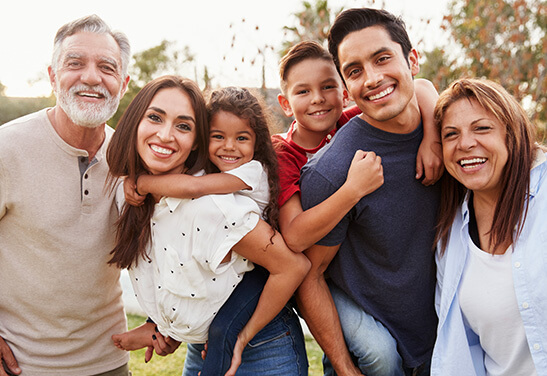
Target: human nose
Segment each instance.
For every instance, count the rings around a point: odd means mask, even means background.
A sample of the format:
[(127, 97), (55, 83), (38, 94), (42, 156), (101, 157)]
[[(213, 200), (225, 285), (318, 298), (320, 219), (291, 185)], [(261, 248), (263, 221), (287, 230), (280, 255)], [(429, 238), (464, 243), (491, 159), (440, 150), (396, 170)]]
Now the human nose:
[(461, 150), (469, 150), (473, 148), (476, 144), (476, 140), (474, 135), (470, 132), (462, 132), (460, 136), (458, 145)]
[(96, 67), (92, 66), (87, 66), (83, 71), (81, 75), (81, 80), (82, 82), (91, 86), (99, 84), (101, 81), (100, 75)]
[(312, 95), (312, 104), (319, 104), (324, 102), (324, 97), (321, 91), (314, 91)]
[(158, 138), (163, 142), (166, 142), (171, 141), (172, 137), (171, 126), (169, 123), (165, 123), (161, 125), (156, 134), (157, 134)]
[(365, 81), (364, 85), (367, 87), (373, 88), (378, 86), (378, 84), (382, 81), (384, 77), (382, 72), (378, 69), (374, 67), (365, 67), (364, 70), (365, 77)]
[(234, 142), (231, 138), (227, 137), (224, 140), (223, 148), (226, 150), (234, 150)]

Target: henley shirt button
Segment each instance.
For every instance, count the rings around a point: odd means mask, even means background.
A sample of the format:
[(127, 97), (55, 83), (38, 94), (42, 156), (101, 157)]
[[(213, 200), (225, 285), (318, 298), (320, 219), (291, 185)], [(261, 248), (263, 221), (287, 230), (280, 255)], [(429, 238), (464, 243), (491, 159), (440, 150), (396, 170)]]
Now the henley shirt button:
[(84, 179), (88, 179), (88, 174), (85, 174), (84, 177)]
[(514, 266), (517, 268), (520, 268), (521, 264), (520, 262), (515, 262)]
[(88, 189), (87, 191), (86, 189), (84, 192), (84, 195), (88, 195), (89, 193)]
[(522, 305), (523, 308), (525, 309), (529, 308), (529, 304), (526, 302), (525, 301)]

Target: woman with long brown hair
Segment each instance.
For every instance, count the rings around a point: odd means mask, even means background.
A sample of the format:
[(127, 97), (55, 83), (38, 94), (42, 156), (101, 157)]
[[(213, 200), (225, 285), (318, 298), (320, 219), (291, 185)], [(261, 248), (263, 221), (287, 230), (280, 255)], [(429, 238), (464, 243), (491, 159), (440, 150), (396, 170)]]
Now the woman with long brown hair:
[[(159, 340), (155, 330), (178, 341), (202, 343), (207, 339), (208, 327), (222, 305), (226, 301), (245, 273), (253, 269), (252, 261), (268, 270), (269, 275), (253, 315), (240, 332), (234, 347), (234, 358), (239, 357), (250, 339), (281, 311), (309, 268), (309, 263), (303, 255), (295, 254), (287, 248), (281, 236), (260, 218), (253, 200), (242, 195), (229, 194), (179, 199), (150, 194), (141, 206), (124, 205), (118, 228), (116, 245), (111, 262), (119, 267), (128, 267), (139, 302), (152, 321), (139, 328), (133, 343), (124, 342), (128, 337), (114, 337), (116, 344), (128, 350), (138, 343), (140, 347), (154, 345)], [(200, 91), (192, 81), (174, 76), (165, 76), (152, 81), (140, 91), (124, 113), (109, 147), (107, 156), (113, 180), (125, 176), (134, 180), (141, 174), (163, 175), (178, 174), (200, 175), (207, 156), (208, 127), (204, 100)], [(231, 367), (230, 374), (235, 373), (235, 367)]]
[(432, 375), (547, 375), (547, 163), (545, 151), (535, 143), (534, 129), (522, 107), (499, 85), (488, 80), (462, 79), (453, 83), (440, 96), (435, 109), (435, 118), (440, 130), (446, 174), (442, 182), (442, 196), (438, 230), (436, 307), (439, 318), (438, 334), (432, 360)]

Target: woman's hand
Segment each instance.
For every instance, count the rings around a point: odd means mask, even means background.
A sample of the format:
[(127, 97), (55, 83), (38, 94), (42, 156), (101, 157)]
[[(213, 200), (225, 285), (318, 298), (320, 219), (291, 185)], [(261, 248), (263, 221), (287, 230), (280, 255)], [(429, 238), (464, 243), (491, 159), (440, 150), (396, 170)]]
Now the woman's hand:
[(136, 181), (128, 177), (124, 179), (123, 185), (125, 200), (127, 203), (133, 206), (141, 206), (144, 202), (146, 195), (142, 195), (137, 192), (137, 188)]

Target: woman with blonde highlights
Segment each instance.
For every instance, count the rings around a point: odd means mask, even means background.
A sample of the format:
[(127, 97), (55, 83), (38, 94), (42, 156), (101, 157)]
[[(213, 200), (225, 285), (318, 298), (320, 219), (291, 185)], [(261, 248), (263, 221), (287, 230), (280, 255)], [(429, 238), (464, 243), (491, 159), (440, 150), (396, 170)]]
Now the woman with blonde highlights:
[(535, 143), (535, 131), (526, 114), (516, 100), (499, 85), (488, 80), (462, 79), (453, 83), (441, 94), (435, 109), (435, 119), (441, 134), (444, 161), (447, 173), (442, 179), (442, 196), (438, 228), (436, 309), (440, 320), (432, 361), (431, 375), (546, 375), (547, 371), (547, 160), (544, 150)]

